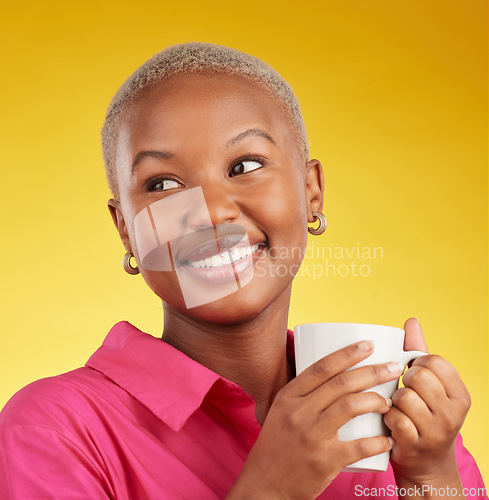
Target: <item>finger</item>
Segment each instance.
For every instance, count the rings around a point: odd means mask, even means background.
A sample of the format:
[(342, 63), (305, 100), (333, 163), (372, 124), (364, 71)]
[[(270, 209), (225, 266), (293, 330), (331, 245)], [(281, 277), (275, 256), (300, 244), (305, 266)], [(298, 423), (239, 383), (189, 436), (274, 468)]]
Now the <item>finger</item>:
[(406, 351), (415, 350), (422, 351), (428, 353), (429, 352), (420, 323), (415, 317), (409, 319), (405, 322), (404, 327), (405, 332), (404, 349)]
[(391, 450), (394, 443), (392, 439), (388, 436), (379, 436), (375, 437), (364, 438), (345, 442), (344, 442), (346, 454), (347, 462), (348, 465), (365, 458), (383, 453)]
[(468, 399), (470, 401), (469, 393), (458, 372), (447, 360), (440, 356), (436, 355), (431, 355), (429, 356), (422, 356), (414, 361), (413, 366), (422, 366), (427, 368), (435, 374), (442, 385), (448, 398), (452, 400), (460, 400), (464, 401)]
[(402, 373), (402, 367), (399, 363), (389, 362), (391, 363), (370, 365), (343, 372), (336, 375), (307, 396), (303, 402), (308, 411), (319, 414), (342, 397), (347, 394), (359, 393), (390, 381), (398, 379)]
[(433, 416), (429, 408), (416, 392), (408, 388), (401, 388), (394, 392), (392, 399), (393, 407), (398, 409), (409, 418), (416, 428), (417, 434), (421, 436), (426, 429), (430, 426), (433, 420)]
[(286, 387), (287, 393), (292, 396), (304, 396), (310, 393), (336, 375), (351, 367), (371, 355), (373, 351), (373, 342), (369, 340), (352, 344), (329, 355), (322, 358), (310, 366), (292, 380)]
[(392, 438), (397, 442), (401, 442), (405, 441), (415, 443), (419, 438), (418, 430), (412, 420), (402, 412), (399, 408), (392, 406), (388, 413), (383, 416), (384, 424), (391, 430)]
[(402, 380), (405, 387), (409, 388), (418, 394), (430, 411), (431, 412), (435, 412), (440, 408), (446, 404), (449, 400), (444, 387), (442, 383), (435, 373), (425, 366), (415, 365), (408, 369), (404, 375)]
[(323, 432), (332, 429), (336, 431), (343, 425), (358, 415), (374, 412), (384, 414), (388, 412), (392, 404), (392, 400), (387, 400), (382, 396), (374, 392), (362, 392), (364, 393), (347, 394), (330, 406), (321, 414), (319, 428)]

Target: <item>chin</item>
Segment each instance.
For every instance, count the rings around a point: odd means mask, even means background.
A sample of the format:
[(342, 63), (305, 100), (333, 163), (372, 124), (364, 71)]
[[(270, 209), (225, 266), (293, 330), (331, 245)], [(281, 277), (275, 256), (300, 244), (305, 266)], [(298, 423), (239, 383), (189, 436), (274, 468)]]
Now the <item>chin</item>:
[(192, 318), (209, 323), (223, 325), (243, 324), (254, 320), (268, 308), (282, 298), (285, 298), (284, 307), (288, 308), (290, 297), (291, 282), (284, 284), (281, 288), (269, 287), (263, 284), (251, 282), (246, 286), (239, 290), (225, 297), (191, 309), (179, 308), (181, 313)]
[[(235, 275), (226, 276), (225, 269), (218, 273), (204, 269), (197, 272), (185, 273), (186, 269), (177, 276), (172, 273), (164, 283), (161, 279), (161, 273), (145, 272), (143, 277), (152, 290), (161, 298), (166, 307), (166, 314), (177, 314), (194, 320), (217, 325), (236, 325), (246, 323), (254, 320), (270, 307), (276, 312), (282, 309), (288, 310), (293, 276), (290, 272), (283, 276), (279, 276), (268, 273), (264, 274), (255, 266), (255, 271), (245, 285), (236, 290)], [(286, 262), (287, 269), (301, 262)], [(181, 286), (182, 282), (186, 285), (185, 298)], [(238, 276), (243, 282), (247, 275), (242, 273)], [(210, 300), (202, 304), (202, 298)], [(191, 302), (196, 304), (193, 308)], [(213, 295), (216, 299), (212, 300)]]

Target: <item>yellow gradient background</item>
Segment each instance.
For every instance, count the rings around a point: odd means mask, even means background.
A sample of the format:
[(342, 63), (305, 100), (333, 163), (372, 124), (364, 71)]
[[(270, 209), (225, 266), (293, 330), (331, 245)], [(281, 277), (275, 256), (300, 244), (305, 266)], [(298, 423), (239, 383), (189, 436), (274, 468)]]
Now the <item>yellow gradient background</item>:
[[(325, 212), (330, 226), (322, 237), (310, 237), (311, 254), (304, 264), (328, 270), (328, 276), (296, 278), (289, 324), (325, 321), (376, 323), (401, 327), (409, 316), (419, 317), (432, 352), (442, 354), (456, 366), (472, 394), (473, 404), (462, 430), (466, 445), (476, 458), (485, 480), (489, 483), (488, 456), (487, 133), (487, 0), (337, 0), (290, 2), (167, 2), (91, 1), (31, 1), (4, 4), (0, 21), (1, 61), (1, 156), (2, 254), (1, 289), (0, 406), (26, 383), (82, 366), (116, 321), (127, 320), (158, 337), (162, 329), (161, 304), (140, 278), (127, 275), (121, 268), (123, 250), (105, 204), (110, 194), (106, 186), (98, 136), (109, 100), (123, 80), (141, 63), (167, 45), (189, 41), (215, 42), (246, 51), (267, 61), (290, 82), (301, 102), (311, 145), (311, 156), (322, 160), (326, 173)], [(382, 258), (369, 259), (363, 249), (382, 248)], [(353, 276), (352, 265), (362, 266), (363, 276)]]

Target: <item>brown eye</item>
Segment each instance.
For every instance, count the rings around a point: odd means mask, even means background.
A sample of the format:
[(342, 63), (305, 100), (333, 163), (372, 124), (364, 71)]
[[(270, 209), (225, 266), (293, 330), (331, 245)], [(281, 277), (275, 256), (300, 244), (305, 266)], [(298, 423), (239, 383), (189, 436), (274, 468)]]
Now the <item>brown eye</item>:
[(230, 175), (233, 176), (244, 174), (254, 170), (256, 170), (262, 167), (264, 165), (257, 161), (253, 161), (249, 160), (251, 161), (243, 161), (236, 164), (231, 168)]
[(156, 182), (150, 187), (151, 192), (152, 191), (164, 191), (177, 188), (181, 186), (179, 184), (177, 181), (170, 179), (163, 179)]

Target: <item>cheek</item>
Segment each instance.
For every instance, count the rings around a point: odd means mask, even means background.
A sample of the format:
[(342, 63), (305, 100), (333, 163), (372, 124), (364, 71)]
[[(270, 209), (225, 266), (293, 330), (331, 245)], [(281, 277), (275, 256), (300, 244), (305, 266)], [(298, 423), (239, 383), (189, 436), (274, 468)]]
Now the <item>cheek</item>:
[(161, 300), (175, 308), (181, 310), (186, 310), (185, 303), (180, 287), (178, 278), (175, 272), (163, 272), (149, 271), (143, 268), (141, 271), (142, 278), (149, 287)]
[(255, 203), (253, 207), (253, 218), (260, 223), (262, 229), (268, 239), (269, 246), (274, 248), (271, 257), (282, 255), (281, 261), (286, 254), (294, 257), (290, 259), (290, 264), (296, 264), (304, 253), (307, 243), (307, 212), (305, 198), (304, 180), (298, 175), (294, 177), (286, 177), (282, 179), (276, 179), (272, 182), (268, 183), (261, 196), (256, 198), (263, 201), (259, 203)]
[(298, 175), (281, 179), (280, 181), (270, 185), (267, 190), (268, 208), (268, 213), (272, 216), (276, 226), (280, 226), (285, 234), (292, 235), (298, 233), (298, 235), (303, 234), (305, 228), (307, 235), (307, 212), (305, 198), (304, 180)]
[[(154, 233), (152, 227), (145, 227), (149, 224), (141, 224), (141, 220), (145, 219), (141, 216), (146, 207), (144, 206), (140, 206), (128, 196), (121, 195), (121, 209), (124, 219), (126, 231), (129, 237), (132, 252), (138, 263), (141, 264), (142, 255), (141, 254), (141, 242), (151, 239), (151, 237)], [(138, 228), (135, 222), (139, 215), (140, 222)], [(143, 245), (144, 247), (148, 245)]]
[(138, 252), (137, 238), (135, 233), (134, 224), (134, 218), (136, 214), (126, 208), (123, 212), (125, 227), (126, 231), (128, 235), (131, 247), (131, 251), (139, 265), (141, 262), (141, 258), (139, 250)]

